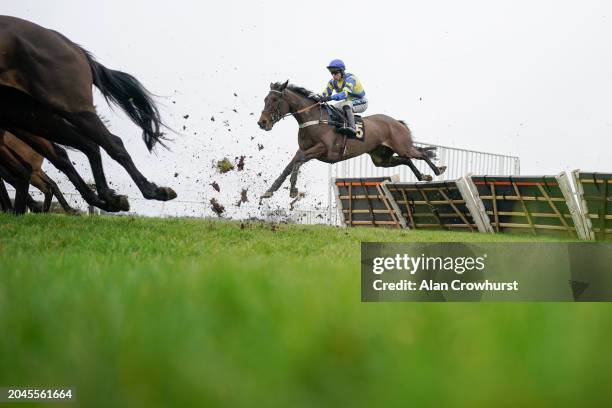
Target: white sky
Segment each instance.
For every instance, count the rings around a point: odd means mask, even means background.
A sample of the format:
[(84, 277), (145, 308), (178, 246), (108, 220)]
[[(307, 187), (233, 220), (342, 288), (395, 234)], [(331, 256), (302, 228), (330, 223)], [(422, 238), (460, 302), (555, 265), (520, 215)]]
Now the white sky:
[[(122, 137), (140, 170), (157, 183), (175, 187), (182, 199), (207, 199), (217, 194), (206, 184), (216, 179), (223, 189), (219, 199), (230, 208), (243, 187), (250, 187), (251, 203), (266, 187), (252, 182), (277, 176), (297, 147), (297, 124), (288, 119), (266, 134), (256, 125), (270, 81), (287, 80), (320, 92), (328, 78), (325, 67), (332, 58), (342, 58), (363, 83), (370, 101), (367, 113), (384, 113), (407, 120), (417, 141), (520, 156), (522, 174), (554, 174), (567, 169), (612, 171), (608, 156), (612, 146), (612, 74), (612, 2), (590, 0), (576, 1), (365, 1), (232, 1), (210, 2), (177, 0), (169, 2), (135, 1), (3, 0), (2, 11), (59, 31), (94, 53), (103, 65), (131, 73), (160, 98), (165, 120), (179, 132), (170, 152), (159, 151), (157, 156), (148, 154), (137, 130), (118, 110), (111, 112), (99, 98), (97, 103), (115, 133)], [(245, 172), (217, 175), (211, 168), (211, 160), (247, 154)], [(108, 176), (122, 193), (137, 194), (126, 173), (105, 156)], [(300, 185), (324, 181), (325, 165), (310, 163), (303, 167)], [(72, 153), (80, 169), (88, 168), (80, 155)], [(285, 206), (287, 192), (281, 189), (277, 203)], [(266, 146), (260, 152), (256, 143)]]

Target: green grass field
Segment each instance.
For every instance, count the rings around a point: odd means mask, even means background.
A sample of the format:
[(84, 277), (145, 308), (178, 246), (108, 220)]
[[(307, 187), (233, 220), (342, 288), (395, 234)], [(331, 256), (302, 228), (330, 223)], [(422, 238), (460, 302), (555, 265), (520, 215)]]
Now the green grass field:
[(456, 406), (511, 407), (608, 406), (612, 403), (611, 372), (612, 306), (605, 304), (541, 303), (360, 303), (360, 241), (522, 241), (536, 238), (498, 235), (335, 228), (314, 226), (248, 224), (195, 220), (112, 217), (14, 216), (0, 214), (0, 386), (74, 386), (81, 407), (312, 406)]

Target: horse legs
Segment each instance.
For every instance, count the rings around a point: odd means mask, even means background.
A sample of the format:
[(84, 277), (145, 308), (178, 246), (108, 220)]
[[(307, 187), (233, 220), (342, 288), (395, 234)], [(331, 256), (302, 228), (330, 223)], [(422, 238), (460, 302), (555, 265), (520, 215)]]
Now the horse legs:
[(11, 129), (11, 132), (52, 163), (56, 168), (65, 173), (86, 202), (90, 205), (98, 207), (108, 212), (113, 212), (122, 210), (104, 201), (96, 194), (92, 191), (78, 173), (72, 164), (67, 154), (65, 149), (54, 143), (25, 131), (18, 129)]
[[(392, 131), (390, 141), (392, 150), (399, 156), (408, 160), (413, 159), (424, 160), (436, 175), (440, 175), (446, 170), (446, 166), (436, 167), (430, 159), (436, 155), (429, 150), (433, 150), (430, 148), (422, 148), (413, 146), (411, 131), (404, 121), (399, 121), (401, 125), (396, 132)], [(419, 177), (420, 173), (412, 163), (406, 163), (411, 169), (415, 175), (419, 180), (425, 179), (427, 182), (432, 180), (431, 176)]]
[[(45, 190), (50, 192), (49, 205), (48, 207), (44, 207), (43, 209), (44, 213), (49, 211), (50, 203), (54, 195), (57, 200), (62, 207), (65, 213), (70, 214), (78, 214), (78, 211), (71, 207), (66, 200), (60, 190), (56, 183), (43, 171), (39, 170), (38, 172), (34, 172), (32, 176), (31, 184), (35, 186), (43, 191), (38, 185), (45, 185)], [(47, 193), (45, 193), (45, 204), (47, 199)]]
[(297, 196), (298, 192), (295, 187), (299, 170), (302, 164), (314, 158), (319, 156), (327, 151), (327, 148), (324, 144), (320, 143), (304, 151), (302, 150), (298, 150), (292, 159), (285, 168), (281, 174), (261, 197), (261, 199), (270, 198), (274, 192), (278, 190), (285, 180), (291, 174), (290, 183), (291, 181), (290, 197), (293, 198)]
[(54, 141), (64, 145), (73, 147), (83, 152), (87, 157), (90, 163), (96, 184), (96, 188), (98, 192), (98, 196), (107, 203), (107, 206), (120, 211), (129, 211), (129, 203), (126, 196), (116, 194), (115, 191), (109, 188), (104, 174), (99, 146), (90, 140), (84, 138), (71, 127), (62, 123), (63, 131), (54, 136)]
[(432, 170), (436, 176), (440, 175), (444, 173), (447, 167), (445, 166), (437, 166), (431, 161), (430, 154), (433, 153), (430, 149), (416, 148), (422, 153), (422, 157), (417, 157), (417, 159), (422, 160), (424, 160)]
[(44, 200), (42, 210), (42, 212), (47, 213), (49, 212), (53, 197), (53, 193), (49, 185), (42, 180), (37, 172), (34, 172), (31, 177), (30, 184), (38, 189), (42, 192), (44, 196)]
[(7, 212), (12, 210), (12, 204), (4, 183), (4, 182), (1, 178), (0, 181), (0, 208), (3, 212)]
[(45, 198), (43, 205), (42, 212), (49, 212), (53, 196), (55, 195), (58, 197), (58, 201), (66, 213), (70, 214), (75, 213), (75, 210), (69, 206), (55, 182), (43, 171), (39, 170), (40, 171), (33, 172), (30, 183), (44, 194)]
[(281, 174), (273, 183), (264, 194), (260, 197), (261, 199), (268, 198), (272, 197), (273, 193), (279, 189), (282, 184), (286, 179), (292, 171), (298, 152), (296, 154), (285, 168)]
[(15, 188), (15, 199), (14, 212), (19, 215), (25, 213), (28, 200), (28, 189), (31, 172), (31, 168), (28, 164), (23, 162), (5, 145), (0, 145), (0, 176)]
[[(99, 146), (90, 140), (83, 138), (71, 128), (61, 134), (61, 138), (58, 142), (75, 148), (83, 152), (87, 157), (91, 167), (93, 176), (96, 184), (96, 188), (99, 197), (103, 200), (110, 206), (122, 211), (128, 211), (130, 206), (126, 195), (117, 195), (115, 191), (108, 186), (104, 172)], [(59, 188), (55, 190), (59, 193)]]
[(29, 193), (27, 193), (25, 197), (27, 208), (29, 208), (32, 213), (43, 213), (43, 204), (42, 206), (40, 202), (35, 201)]
[(299, 170), (303, 163), (298, 161), (294, 163), (291, 173), (290, 180), (290, 198), (294, 198), (298, 196), (298, 190), (296, 186), (297, 180), (299, 174)]
[[(63, 118), (51, 112), (46, 108), (23, 94), (0, 86), (0, 126), (10, 131), (44, 157), (48, 159), (52, 164), (67, 175), (70, 180), (88, 203), (110, 212), (125, 210), (124, 206), (117, 205), (117, 203), (104, 201), (88, 187), (73, 166), (65, 150), (52, 142), (64, 143), (67, 139), (63, 134), (75, 134), (74, 127)], [(34, 135), (44, 135), (44, 139)]]
[(294, 198), (298, 196), (298, 190), (296, 186), (298, 176), (301, 166), (312, 159), (320, 156), (327, 153), (327, 147), (323, 143), (319, 143), (314, 146), (304, 151), (300, 150), (297, 151), (291, 174), (290, 181), (291, 184), (290, 189), (290, 197)]
[(410, 158), (405, 157), (395, 156), (394, 151), (390, 148), (382, 145), (369, 153), (370, 156), (375, 166), (388, 168), (391, 167), (395, 167), (401, 165), (407, 165), (411, 169), (418, 181), (431, 181), (433, 178), (429, 175), (423, 175), (414, 164)]
[(176, 198), (176, 194), (170, 187), (159, 187), (155, 184), (147, 180), (139, 171), (134, 164), (121, 139), (109, 132), (103, 123), (95, 113), (89, 112), (82, 112), (80, 113), (67, 115), (67, 119), (81, 130), (86, 137), (103, 148), (109, 155), (109, 156), (122, 165), (136, 184), (145, 198), (163, 201), (171, 200)]

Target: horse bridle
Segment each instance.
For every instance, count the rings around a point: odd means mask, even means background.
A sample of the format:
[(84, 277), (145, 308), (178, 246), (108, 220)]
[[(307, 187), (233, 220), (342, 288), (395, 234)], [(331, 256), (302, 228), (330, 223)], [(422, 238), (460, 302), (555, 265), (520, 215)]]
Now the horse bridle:
[[(320, 105), (319, 101), (295, 112), (289, 112), (283, 115), (280, 115), (280, 101), (276, 107), (274, 111), (264, 109), (263, 112), (270, 114), (272, 121), (273, 126), (279, 121), (289, 116), (294, 115), (305, 112), (316, 106)], [(281, 100), (288, 104), (288, 105), (291, 110), (291, 105), (284, 97), (284, 91), (270, 90), (272, 92), (279, 94)]]

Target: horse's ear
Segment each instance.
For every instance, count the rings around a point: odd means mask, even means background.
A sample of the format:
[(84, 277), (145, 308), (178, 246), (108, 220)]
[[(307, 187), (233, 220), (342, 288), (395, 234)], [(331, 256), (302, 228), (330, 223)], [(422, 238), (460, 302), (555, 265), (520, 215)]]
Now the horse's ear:
[(270, 89), (274, 89), (274, 83), (271, 82), (270, 85)]
[(288, 85), (289, 81), (289, 80), (286, 81), (286, 82), (281, 85), (279, 90), (282, 92), (282, 90), (283, 92)]

